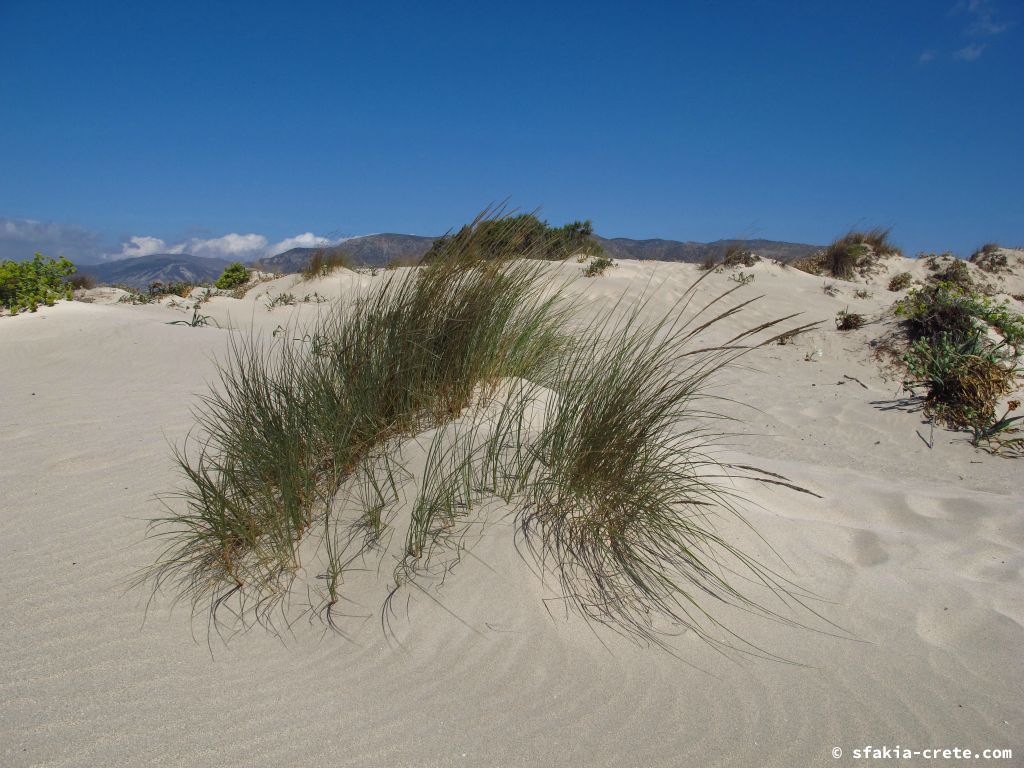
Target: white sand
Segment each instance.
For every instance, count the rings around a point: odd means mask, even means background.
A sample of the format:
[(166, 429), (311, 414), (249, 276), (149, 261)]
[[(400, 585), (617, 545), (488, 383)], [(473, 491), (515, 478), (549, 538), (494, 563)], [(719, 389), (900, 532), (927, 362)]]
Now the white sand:
[[(750, 269), (757, 279), (740, 294), (766, 298), (734, 323), (735, 329), (795, 310), (825, 325), (790, 345), (765, 348), (720, 382), (724, 393), (753, 407), (740, 414), (751, 432), (729, 455), (782, 473), (825, 498), (745, 483), (749, 519), (787, 565), (738, 524), (725, 524), (722, 532), (824, 599), (817, 608), (857, 640), (792, 628), (735, 612), (727, 615), (740, 635), (806, 666), (724, 658), (690, 635), (675, 642), (680, 660), (656, 649), (635, 647), (564, 612), (516, 552), (508, 521), (489, 526), (435, 598), (409, 595), (391, 621), (396, 642), (386, 642), (378, 614), (393, 563), (351, 579), (345, 639), (302, 619), (282, 643), (259, 628), (208, 648), (205, 622), (157, 597), (143, 626), (146, 592), (124, 592), (125, 581), (157, 553), (157, 544), (144, 539), (145, 521), (161, 511), (152, 496), (177, 483), (169, 445), (181, 442), (193, 423), (188, 409), (215, 374), (214, 357), (224, 354), (228, 330), (166, 325), (188, 315), (167, 307), (68, 303), (0, 321), (0, 607), (0, 766), (196, 765), (407, 766), (418, 765), (779, 766), (847, 765), (856, 746), (1013, 748), (1019, 765), (1024, 754), (1024, 506), (1019, 463), (974, 450), (962, 436), (936, 429), (932, 449), (919, 414), (884, 408), (898, 397), (899, 381), (884, 379), (867, 343), (885, 332), (889, 319), (841, 335), (831, 321), (844, 306), (879, 319), (896, 296), (885, 290), (888, 273), (923, 270), (921, 263), (895, 259), (864, 300), (853, 297), (859, 285), (834, 281), (841, 295), (825, 296), (822, 279), (764, 262)], [(383, 279), (344, 272), (301, 286), (293, 276), (262, 284), (243, 301), (217, 297), (200, 308), (226, 326), (272, 329), (318, 311), (312, 303), (266, 311), (262, 294), (348, 296), (355, 286)], [(623, 292), (658, 286), (648, 312), (664, 312), (698, 273), (691, 265), (623, 262), (604, 277), (577, 282), (592, 309)], [(732, 286), (727, 272), (708, 279), (706, 291)]]

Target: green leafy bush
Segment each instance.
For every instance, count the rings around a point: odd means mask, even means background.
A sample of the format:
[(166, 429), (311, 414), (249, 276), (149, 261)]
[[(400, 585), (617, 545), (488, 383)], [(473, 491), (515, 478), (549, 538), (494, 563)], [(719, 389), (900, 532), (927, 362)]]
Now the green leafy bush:
[(1024, 347), (1024, 317), (1012, 311), (1008, 305), (973, 293), (960, 283), (940, 281), (912, 292), (896, 304), (896, 314), (904, 319), (913, 342), (903, 358), (909, 372), (902, 385), (909, 391), (924, 389), (925, 414), (952, 429), (970, 429), (975, 445), (1002, 441), (1001, 434), (1007, 432), (1021, 417), (1008, 417), (1010, 407), (1001, 418), (996, 415), (1000, 398), (1015, 391), (1018, 382), (1020, 353)]
[(68, 299), (72, 297), (73, 287), (64, 279), (76, 272), (76, 267), (63, 256), (56, 260), (36, 252), (33, 260), (24, 262), (6, 260), (0, 263), (0, 308), (7, 309), (14, 314), (26, 310), (35, 312), (40, 304), (52, 306), (57, 299)]
[(587, 277), (596, 277), (604, 274), (609, 267), (615, 267), (616, 265), (612, 259), (605, 256), (597, 256), (591, 260), (582, 273)]
[(216, 288), (224, 290), (230, 290), (241, 286), (248, 282), (250, 278), (250, 270), (243, 264), (238, 261), (229, 265), (217, 279), (214, 284)]
[(1016, 355), (1009, 353), (1004, 346), (986, 343), (980, 333), (958, 343), (948, 334), (943, 334), (935, 341), (920, 339), (914, 343), (904, 357), (909, 375), (903, 386), (908, 389), (925, 388), (925, 413), (938, 422), (955, 429), (971, 429), (974, 445), (1004, 430), (1018, 419), (997, 419), (996, 410), (999, 399), (1015, 390), (1018, 371)]
[(913, 291), (895, 305), (896, 314), (907, 323), (912, 340), (924, 338), (936, 343), (942, 334), (949, 335), (954, 343), (964, 342), (986, 327), (991, 325), (1017, 353), (1024, 347), (1024, 317), (1012, 311), (1007, 302), (997, 303), (992, 298), (976, 295), (958, 283), (938, 282)]

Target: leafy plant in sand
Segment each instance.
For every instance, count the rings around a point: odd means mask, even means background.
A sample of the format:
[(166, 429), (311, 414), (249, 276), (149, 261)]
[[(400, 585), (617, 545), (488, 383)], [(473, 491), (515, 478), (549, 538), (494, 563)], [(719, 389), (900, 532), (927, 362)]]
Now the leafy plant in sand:
[(238, 261), (228, 265), (214, 283), (215, 287), (222, 290), (229, 290), (241, 287), (249, 281), (251, 274), (249, 269), (243, 264)]
[(34, 313), (40, 304), (51, 306), (59, 299), (72, 299), (73, 287), (64, 280), (75, 272), (76, 268), (70, 261), (63, 257), (56, 259), (37, 253), (31, 261), (20, 262), (9, 260), (0, 261), (0, 309), (5, 309), (14, 314), (27, 310)]

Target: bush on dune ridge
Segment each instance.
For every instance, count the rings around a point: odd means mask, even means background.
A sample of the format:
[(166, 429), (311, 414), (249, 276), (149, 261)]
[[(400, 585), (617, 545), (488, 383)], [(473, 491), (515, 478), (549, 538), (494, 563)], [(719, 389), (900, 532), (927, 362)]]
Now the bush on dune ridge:
[(815, 275), (827, 274), (837, 279), (852, 280), (859, 271), (869, 270), (874, 261), (883, 256), (900, 254), (900, 250), (889, 241), (890, 229), (877, 227), (866, 231), (851, 231), (814, 255), (792, 262), (796, 268)]
[(37, 253), (31, 261), (19, 262), (8, 260), (0, 261), (0, 308), (9, 310), (13, 315), (25, 310), (35, 312), (40, 304), (51, 306), (59, 299), (72, 299), (73, 286), (64, 280), (76, 272), (76, 268), (70, 261), (63, 257), (56, 259)]
[[(661, 643), (653, 615), (690, 628), (713, 643), (722, 632), (702, 596), (783, 617), (734, 588), (729, 573), (768, 587), (787, 605), (803, 600), (800, 591), (717, 536), (711, 522), (716, 512), (736, 513), (731, 494), (719, 481), (730, 470), (706, 455), (728, 417), (713, 412), (704, 384), (721, 368), (782, 334), (758, 340), (789, 317), (759, 325), (722, 343), (700, 345), (701, 336), (750, 302), (719, 309), (738, 285), (695, 312), (696, 283), (671, 315), (653, 324), (640, 321), (640, 307), (617, 307), (592, 328), (573, 331), (574, 305), (561, 290), (545, 288), (550, 268), (520, 248), (526, 240), (512, 229), (514, 247), (493, 251), (490, 223), (516, 221), (482, 216), (427, 267), (389, 277), (322, 321), (298, 342), (265, 342), (252, 336), (235, 341), (221, 373), (221, 387), (207, 395), (198, 413), (198, 445), (177, 450), (177, 461), (187, 482), (153, 531), (167, 538), (167, 549), (144, 577), (209, 611), (214, 625), (221, 608), (266, 624), (287, 601), (304, 537), (320, 536), (327, 561), (318, 611), (331, 624), (347, 564), (379, 547), (397, 497), (394, 447), (426, 429), (436, 428), (395, 577), (395, 590), (422, 577), (478, 505), (492, 496), (507, 499), (518, 519), (524, 542), (543, 568), (557, 573), (567, 598), (585, 615), (634, 636)], [(361, 487), (354, 520), (335, 504), (339, 488)], [(551, 392), (539, 427), (528, 425), (527, 413), (544, 391)], [(786, 485), (786, 481), (743, 466), (731, 472)]]

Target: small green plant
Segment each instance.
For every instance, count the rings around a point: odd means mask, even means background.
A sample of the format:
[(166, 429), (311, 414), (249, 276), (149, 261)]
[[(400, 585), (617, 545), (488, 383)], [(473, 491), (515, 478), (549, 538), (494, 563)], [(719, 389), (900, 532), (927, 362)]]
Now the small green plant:
[(888, 284), (888, 290), (894, 292), (899, 292), (908, 289), (912, 283), (912, 275), (908, 272), (903, 272), (895, 275), (891, 278)]
[(34, 313), (40, 305), (52, 306), (57, 299), (71, 299), (73, 295), (73, 287), (64, 279), (76, 272), (76, 268), (70, 261), (63, 257), (56, 259), (37, 253), (31, 261), (19, 262), (8, 260), (0, 261), (0, 308), (9, 310), (13, 315), (26, 310)]
[(267, 310), (269, 311), (279, 306), (293, 306), (297, 303), (297, 299), (293, 293), (282, 293), (270, 298), (269, 296), (266, 305)]
[(612, 259), (602, 255), (594, 257), (583, 271), (584, 276), (589, 277), (594, 277), (603, 275), (608, 268), (617, 266)]
[(144, 305), (154, 303), (155, 299), (148, 291), (144, 292), (130, 286), (123, 285), (115, 286), (127, 292), (118, 299), (119, 303), (138, 305)]
[(238, 261), (228, 265), (214, 283), (215, 287), (222, 290), (230, 290), (241, 287), (249, 281), (251, 274), (249, 269), (243, 264)]
[(835, 318), (835, 323), (837, 330), (844, 331), (855, 330), (864, 326), (866, 321), (865, 316), (861, 314), (848, 312), (848, 308), (838, 312)]
[(190, 320), (177, 320), (168, 322), (167, 324), (174, 325), (184, 325), (190, 327), (204, 327), (213, 322), (216, 326), (216, 322), (209, 316), (199, 314), (198, 305), (193, 308), (193, 314)]
[(305, 294), (301, 301), (304, 303), (314, 303), (318, 304), (327, 302), (328, 298), (322, 295), (317, 292), (310, 294)]
[(747, 285), (755, 281), (755, 275), (752, 273), (747, 273), (740, 271), (737, 273), (730, 275), (729, 279), (734, 282), (738, 283), (740, 285)]

